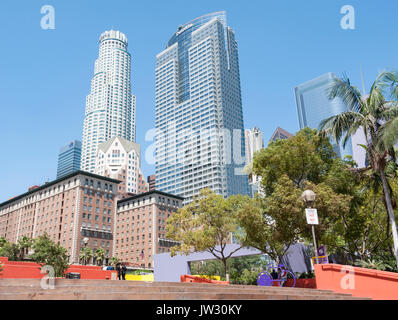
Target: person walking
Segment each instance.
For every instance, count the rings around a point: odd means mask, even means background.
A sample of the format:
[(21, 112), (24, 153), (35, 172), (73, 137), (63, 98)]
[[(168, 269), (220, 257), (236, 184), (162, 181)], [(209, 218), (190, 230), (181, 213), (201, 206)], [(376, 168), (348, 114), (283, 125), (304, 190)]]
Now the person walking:
[(122, 280), (126, 280), (125, 276), (126, 276), (127, 269), (125, 265), (124, 266), (123, 264), (121, 268)]
[(116, 268), (117, 273), (119, 281), (120, 279), (121, 281), (121, 270), (122, 272), (121, 268), (120, 263), (117, 263)]

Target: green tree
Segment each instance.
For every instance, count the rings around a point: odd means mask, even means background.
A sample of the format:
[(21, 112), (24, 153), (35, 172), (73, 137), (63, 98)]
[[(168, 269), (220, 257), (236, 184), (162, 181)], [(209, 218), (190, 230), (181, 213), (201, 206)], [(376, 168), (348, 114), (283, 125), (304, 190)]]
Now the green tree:
[(13, 243), (6, 241), (8, 242), (3, 243), (2, 247), (0, 247), (0, 256), (6, 257), (11, 261), (18, 261), (19, 254), (20, 252), (19, 248), (17, 244)]
[(79, 254), (79, 258), (81, 262), (82, 260), (84, 264), (87, 265), (94, 254), (91, 248), (87, 247), (83, 248), (81, 248)]
[(67, 250), (60, 245), (52, 241), (46, 233), (41, 236), (33, 240), (33, 247), (34, 252), (31, 256), (31, 259), (35, 262), (43, 266), (47, 265), (54, 267), (55, 277), (63, 277), (65, 272), (69, 268)]
[(244, 196), (232, 196), (225, 200), (221, 195), (217, 195), (209, 189), (203, 189), (198, 196), (194, 198), (193, 202), (179, 209), (177, 213), (173, 215), (168, 219), (166, 228), (167, 232), (166, 236), (170, 239), (176, 241), (180, 244), (170, 249), (172, 257), (179, 252), (183, 254), (188, 254), (193, 251), (203, 252), (204, 251), (211, 253), (215, 258), (220, 260), (223, 264), (225, 274), (227, 274), (227, 261), (241, 246), (227, 254), (226, 249), (226, 245), (230, 243), (232, 234), (238, 231), (238, 226), (237, 213), (238, 209), (244, 202), (250, 199)]
[(0, 237), (0, 248), (4, 246), (5, 243), (6, 245), (7, 241), (4, 237)]
[(102, 248), (98, 248), (95, 252), (94, 256), (95, 256), (97, 263), (99, 263), (101, 265), (103, 263), (105, 256), (105, 250)]
[[(295, 213), (291, 214), (290, 210), (284, 220), (277, 219), (277, 221), (265, 212), (264, 200), (254, 199), (245, 203), (239, 211), (238, 213), (241, 229), (245, 231), (237, 235), (238, 241), (246, 246), (251, 246), (269, 255), (273, 261), (279, 262), (293, 243), (298, 240), (299, 231), (297, 229), (301, 227), (302, 224), (300, 219), (293, 219)], [(299, 210), (300, 206), (296, 209)]]
[(332, 146), (326, 137), (319, 136), (317, 130), (313, 130), (306, 128), (297, 132), (295, 136), (285, 140), (279, 139), (269, 144), (267, 148), (257, 151), (254, 156), (253, 163), (253, 174), (263, 177), (261, 181), (265, 194), (270, 195), (273, 191), (278, 180), (285, 174), (293, 183), (297, 187), (302, 189), (305, 182), (310, 181), (316, 184), (321, 182), (324, 173), (329, 171), (336, 157)]
[(24, 236), (18, 240), (18, 246), (20, 250), (19, 258), (20, 260), (24, 260), (25, 255), (26, 255), (33, 244), (33, 240), (30, 238), (26, 236)]
[(334, 79), (329, 89), (329, 99), (341, 98), (349, 110), (340, 114), (329, 118), (322, 121), (320, 127), (323, 134), (333, 136), (338, 143), (342, 139), (344, 147), (350, 136), (359, 130), (363, 130), (366, 141), (365, 149), (373, 174), (379, 176), (381, 180), (385, 202), (392, 230), (394, 249), (394, 254), (398, 266), (398, 236), (391, 194), (391, 190), (386, 175), (386, 169), (389, 159), (395, 159), (394, 145), (398, 138), (398, 72), (381, 72), (372, 85), (369, 94), (361, 93), (359, 89), (351, 84), (350, 80), (346, 77)]
[[(304, 210), (305, 206), (301, 199), (302, 192), (306, 189), (312, 189), (317, 195), (315, 206), (318, 210), (320, 224), (316, 229), (317, 237), (321, 244), (325, 244), (334, 249), (345, 244), (344, 231), (340, 225), (342, 216), (350, 212), (352, 197), (351, 192), (355, 183), (354, 174), (349, 169), (349, 164), (336, 157), (328, 138), (318, 135), (318, 131), (305, 128), (289, 139), (272, 142), (267, 148), (261, 150), (255, 154), (253, 164), (253, 173), (262, 177), (262, 184), (265, 191), (265, 196), (259, 198), (254, 205), (248, 203), (246, 207), (241, 210), (241, 224), (247, 234), (248, 244), (266, 253), (278, 263), (286, 253), (291, 245), (300, 240), (306, 239), (312, 244), (312, 235), (310, 226), (306, 222)], [(341, 178), (334, 175), (344, 174), (350, 185), (338, 184)], [(335, 189), (330, 184), (333, 180)]]

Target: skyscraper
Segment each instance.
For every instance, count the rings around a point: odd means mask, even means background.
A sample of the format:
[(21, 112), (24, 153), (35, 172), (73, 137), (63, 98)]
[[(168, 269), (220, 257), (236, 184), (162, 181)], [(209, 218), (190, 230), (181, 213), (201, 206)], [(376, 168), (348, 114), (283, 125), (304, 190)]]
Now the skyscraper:
[(226, 25), (226, 12), (216, 12), (199, 17), (179, 27), (167, 43), (166, 49), (156, 56), (156, 189), (184, 197), (186, 203), (192, 201), (193, 196), (198, 194), (200, 190), (207, 187), (224, 196), (249, 193), (248, 178), (241, 171), (245, 164), (244, 132), (237, 44), (233, 30)]
[(57, 175), (57, 179), (77, 171), (80, 170), (81, 152), (81, 141), (74, 140), (67, 145), (61, 148), (59, 152), (58, 158)]
[[(321, 121), (330, 117), (341, 113), (347, 111), (347, 107), (339, 97), (329, 101), (327, 92), (328, 88), (332, 81), (337, 76), (333, 73), (328, 73), (326, 74), (304, 83), (297, 86), (295, 89), (296, 102), (300, 129), (307, 127), (318, 129)], [(342, 158), (346, 155), (353, 155), (352, 150), (352, 144), (351, 139), (348, 141), (344, 149), (342, 143), (338, 146), (336, 144), (333, 137), (330, 140), (334, 147), (336, 154)]]
[(86, 100), (86, 106), (83, 131), (82, 148), (81, 170), (91, 172), (95, 172), (95, 164), (98, 145), (116, 136), (120, 136), (130, 141), (135, 142), (135, 98), (131, 93), (131, 57), (127, 50), (128, 43), (125, 35), (119, 31), (111, 30), (101, 34), (99, 41), (99, 54), (98, 58), (95, 62), (94, 75), (91, 82), (91, 91)]

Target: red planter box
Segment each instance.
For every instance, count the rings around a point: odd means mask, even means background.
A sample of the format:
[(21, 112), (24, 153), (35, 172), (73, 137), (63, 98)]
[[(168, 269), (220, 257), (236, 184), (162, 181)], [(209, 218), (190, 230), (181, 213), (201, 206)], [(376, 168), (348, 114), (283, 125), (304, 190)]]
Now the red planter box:
[(333, 264), (324, 264), (322, 265), (315, 265), (315, 270), (317, 289), (330, 290), (340, 293), (346, 293), (351, 294), (356, 297), (366, 297), (378, 300), (398, 300), (398, 273), (389, 272), (363, 268), (348, 266)]
[[(0, 262), (3, 266), (3, 271), (0, 272), (0, 278), (6, 278), (35, 279), (39, 279), (43, 278), (45, 274), (40, 273), (41, 269), (40, 265), (32, 262), (8, 261), (8, 258), (0, 257)], [(71, 265), (65, 273), (76, 272), (80, 273), (80, 279), (112, 279), (111, 274), (117, 272), (113, 271), (104, 270), (99, 266), (91, 266), (75, 265)]]

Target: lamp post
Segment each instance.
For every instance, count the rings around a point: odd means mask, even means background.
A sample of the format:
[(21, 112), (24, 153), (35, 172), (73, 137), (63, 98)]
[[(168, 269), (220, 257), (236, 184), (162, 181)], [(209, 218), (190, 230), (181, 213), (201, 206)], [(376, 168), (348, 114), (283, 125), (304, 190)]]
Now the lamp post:
[[(302, 195), (301, 198), (305, 203), (306, 204), (308, 209), (310, 209), (316, 198), (316, 194), (311, 190), (305, 190)], [(319, 264), (318, 251), (316, 241), (314, 226), (314, 224), (311, 224), (312, 228), (313, 239), (315, 251), (316, 260), (317, 264)]]
[(83, 242), (85, 247), (84, 251), (85, 250), (84, 254), (85, 260), (85, 265), (87, 265), (86, 252), (86, 248), (89, 241), (89, 238), (85, 237), (83, 240)]

